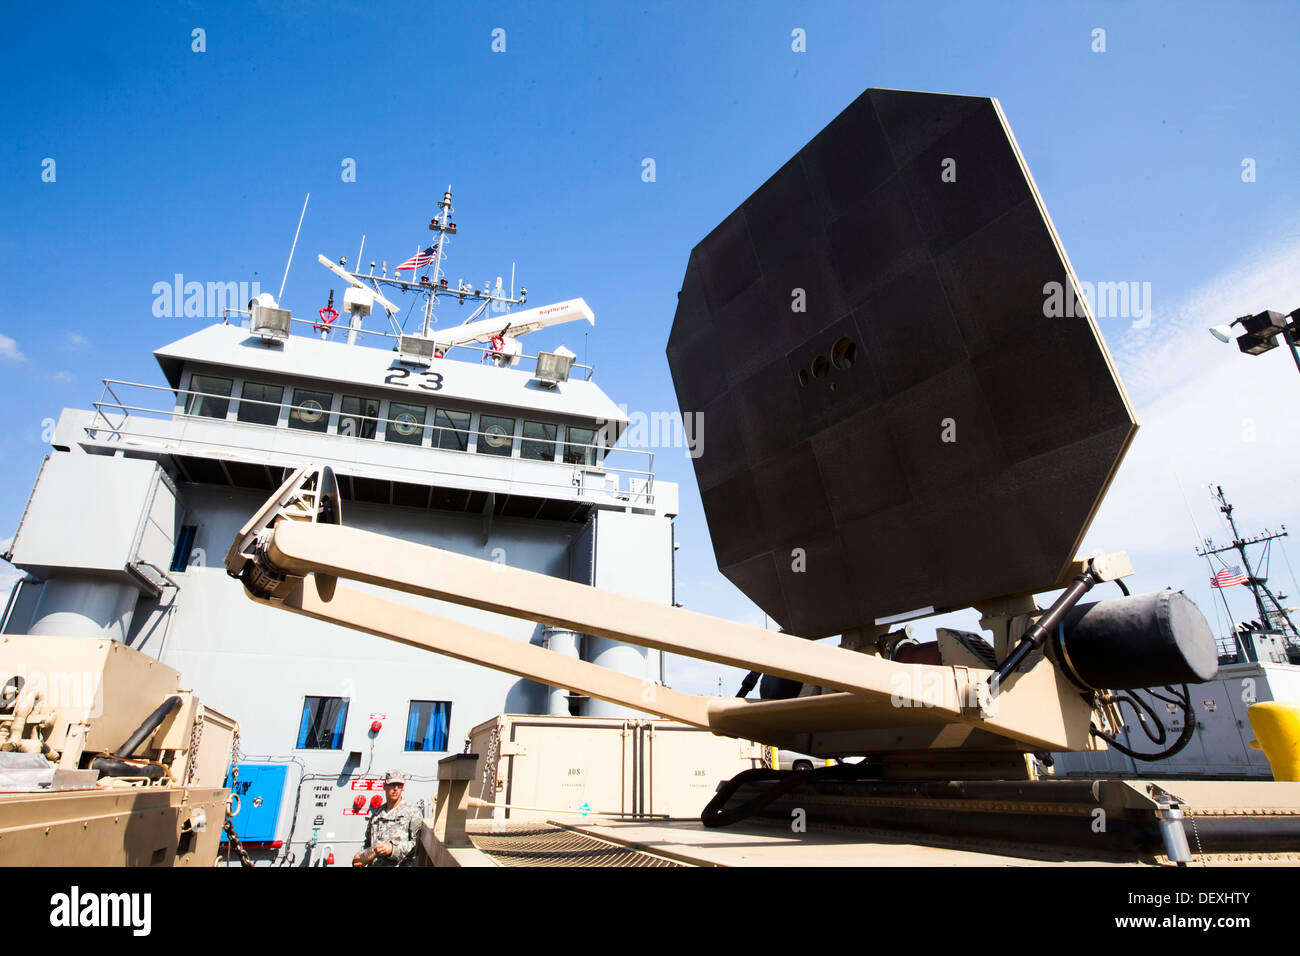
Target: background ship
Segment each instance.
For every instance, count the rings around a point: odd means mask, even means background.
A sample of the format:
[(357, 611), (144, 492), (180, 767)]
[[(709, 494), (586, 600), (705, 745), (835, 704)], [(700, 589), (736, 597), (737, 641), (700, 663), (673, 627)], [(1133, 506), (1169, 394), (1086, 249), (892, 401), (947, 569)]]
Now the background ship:
[[(1219, 669), (1215, 679), (1195, 686), (1189, 713), (1166, 699), (1138, 693), (1139, 703), (1127, 705), (1123, 744), (1131, 753), (1114, 748), (1100, 754), (1060, 753), (1053, 755), (1054, 772), (1060, 776), (1162, 777), (1220, 779), (1273, 779), (1273, 768), (1255, 741), (1248, 709), (1258, 702), (1276, 701), (1300, 706), (1300, 636), (1295, 629), (1291, 609), (1284, 606), (1286, 596), (1268, 587), (1269, 560), (1256, 560), (1271, 551), (1272, 543), (1287, 535), (1285, 528), (1244, 537), (1238, 530), (1233, 510), (1221, 486), (1211, 488), (1231, 536), (1229, 544), (1216, 547), (1212, 539), (1204, 539), (1197, 553), (1206, 559), (1207, 572), (1220, 595), (1229, 631), (1217, 638)], [(1250, 590), (1259, 617), (1235, 623), (1225, 589), (1242, 585)], [(1188, 740), (1180, 741), (1189, 719), (1195, 726)], [(1253, 558), (1249, 548), (1259, 546)]]

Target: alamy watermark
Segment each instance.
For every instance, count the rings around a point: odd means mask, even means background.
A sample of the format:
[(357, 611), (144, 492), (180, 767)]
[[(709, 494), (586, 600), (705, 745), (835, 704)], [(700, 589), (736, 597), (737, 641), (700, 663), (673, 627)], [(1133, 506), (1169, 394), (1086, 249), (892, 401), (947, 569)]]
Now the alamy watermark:
[(261, 293), (260, 282), (212, 282), (186, 281), (182, 273), (176, 273), (171, 282), (164, 281), (155, 282), (152, 287), (154, 298), (152, 309), (154, 317), (222, 318), (227, 310), (244, 309), (249, 301)]
[(1048, 318), (1069, 317), (1084, 317), (1089, 306), (1095, 318), (1130, 318), (1134, 329), (1149, 327), (1152, 311), (1151, 282), (1093, 282), (1081, 281), (1066, 283), (1051, 280), (1043, 285), (1043, 315)]
[(132, 892), (108, 893), (82, 892), (79, 886), (73, 884), (68, 892), (55, 893), (50, 897), (50, 926), (67, 928), (88, 927), (112, 927), (129, 928), (135, 937), (150, 935), (152, 900), (150, 892)]
[(25, 664), (20, 664), (14, 673), (7, 675), (0, 692), (0, 700), (15, 709), (29, 710), (33, 713), (47, 713), (56, 710), (86, 710), (85, 717), (93, 718), (102, 716), (101, 671), (55, 671), (29, 670)]
[(704, 412), (640, 411), (629, 412), (627, 405), (621, 404), (620, 409), (627, 418), (627, 425), (620, 434), (616, 422), (604, 422), (600, 428), (599, 441), (607, 447), (612, 447), (618, 438), (622, 447), (630, 449), (652, 449), (685, 448), (689, 457), (696, 459), (703, 455), (704, 427)]

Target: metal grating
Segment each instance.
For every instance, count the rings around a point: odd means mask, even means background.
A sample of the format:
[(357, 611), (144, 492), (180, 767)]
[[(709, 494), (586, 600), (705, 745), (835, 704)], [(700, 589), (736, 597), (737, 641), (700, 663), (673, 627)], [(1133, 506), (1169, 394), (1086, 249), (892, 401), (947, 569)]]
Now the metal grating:
[(472, 831), (468, 834), (474, 846), (502, 866), (649, 867), (679, 867), (685, 864), (603, 841), (560, 827), (543, 824), (496, 824), (491, 830)]

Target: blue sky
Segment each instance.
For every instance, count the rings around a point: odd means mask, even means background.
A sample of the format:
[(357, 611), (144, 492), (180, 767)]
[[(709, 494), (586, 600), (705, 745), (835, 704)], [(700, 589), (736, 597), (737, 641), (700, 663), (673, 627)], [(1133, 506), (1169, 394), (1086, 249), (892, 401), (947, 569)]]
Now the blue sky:
[[(7, 294), (0, 324), (0, 385), (10, 425), (0, 433), (0, 539), (14, 531), (43, 453), (42, 421), (97, 399), (101, 377), (161, 382), (151, 351), (204, 325), (203, 319), (154, 318), (152, 285), (178, 274), (205, 282), (256, 278), (275, 292), (305, 193), (313, 194), (283, 301), (299, 315), (314, 315), (332, 284), (314, 254), (353, 257), (365, 231), (366, 257), (397, 262), (428, 236), (425, 224), (447, 183), (454, 185), (460, 232), (447, 268), (475, 283), (516, 270), (536, 304), (583, 295), (598, 315), (586, 352), (611, 397), (637, 411), (676, 409), (664, 348), (687, 255), (695, 243), (865, 88), (876, 86), (998, 96), (1076, 270), (1083, 280), (1150, 282), (1156, 311), (1151, 329), (1134, 331), (1128, 318), (1100, 322), (1145, 427), (1091, 536), (1140, 556), (1137, 589), (1185, 585), (1214, 621), (1190, 522), (1171, 476), (1182, 482), (1203, 532), (1222, 537), (1203, 485), (1221, 480), (1247, 528), (1295, 520), (1296, 441), (1290, 416), (1300, 383), (1282, 351), (1251, 359), (1213, 341), (1203, 328), (1249, 310), (1300, 307), (1300, 145), (1295, 106), (1295, 53), (1300, 11), (1294, 4), (1097, 3), (1057, 4), (387, 4), (337, 3), (166, 4), (140, 11), (99, 4), (8, 11), (3, 121), (8, 146), (0, 157), (0, 271)], [(667, 450), (658, 455), (659, 477), (681, 483), (679, 594), (694, 609), (761, 623), (763, 617), (716, 572), (689, 460)], [(532, 336), (528, 348), (583, 344), (572, 326)], [(688, 689), (716, 689), (713, 666), (681, 669)], [(794, 29), (806, 31), (806, 53), (791, 50)], [(1242, 182), (1243, 159), (1255, 160), (1256, 182)], [(356, 182), (341, 179), (345, 158), (356, 160)], [(642, 181), (644, 158), (655, 160), (656, 182)], [(44, 159), (55, 160), (55, 182), (42, 182)], [(491, 51), (496, 28), (505, 31), (505, 53)], [(193, 52), (193, 29), (204, 29), (205, 52)], [(1105, 30), (1106, 52), (1092, 51), (1096, 28)], [(1240, 617), (1249, 598), (1231, 596)]]

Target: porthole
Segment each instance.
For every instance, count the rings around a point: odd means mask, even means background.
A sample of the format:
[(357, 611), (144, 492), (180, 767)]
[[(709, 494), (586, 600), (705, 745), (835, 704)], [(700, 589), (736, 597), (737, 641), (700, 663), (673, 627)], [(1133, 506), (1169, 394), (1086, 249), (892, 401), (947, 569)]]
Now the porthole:
[(821, 379), (825, 377), (830, 368), (830, 361), (824, 356), (817, 356), (812, 363), (811, 370), (814, 378)]
[(808, 384), (808, 373), (805, 369), (801, 368), (797, 371), (797, 379), (798, 383), (802, 388)]
[(856, 360), (856, 345), (853, 340), (847, 337), (842, 337), (833, 344), (831, 351), (831, 359), (836, 368), (847, 370), (852, 367)]

